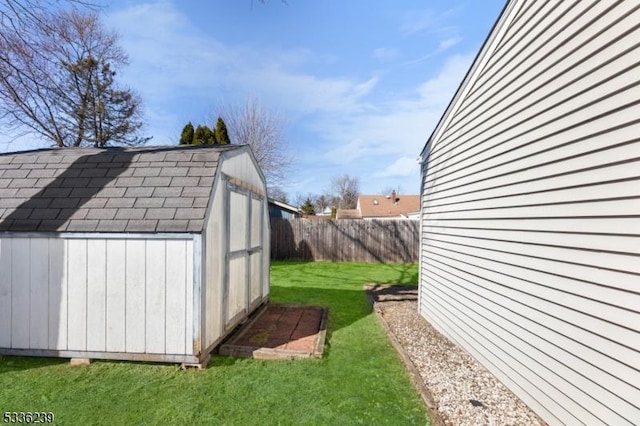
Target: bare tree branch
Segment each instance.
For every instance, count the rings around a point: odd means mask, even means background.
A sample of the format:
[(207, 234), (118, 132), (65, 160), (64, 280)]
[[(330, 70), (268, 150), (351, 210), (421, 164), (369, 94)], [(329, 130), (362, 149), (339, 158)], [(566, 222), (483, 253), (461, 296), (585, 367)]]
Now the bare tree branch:
[(333, 177), (330, 183), (330, 191), (338, 200), (338, 207), (344, 209), (352, 209), (356, 208), (358, 198), (360, 194), (359, 187), (359, 178), (351, 176), (347, 174)]
[(235, 144), (248, 144), (251, 148), (255, 157), (265, 176), (269, 187), (278, 187), (287, 183), (293, 160), (285, 135), (285, 128), (286, 120), (283, 116), (265, 107), (254, 97), (248, 97), (244, 104), (228, 104), (221, 107), (218, 115), (222, 117), (227, 127), (231, 142)]
[[(114, 84), (112, 66), (126, 65), (128, 58), (118, 44), (118, 35), (103, 28), (96, 13), (82, 12), (73, 7), (66, 10), (50, 10), (57, 2), (51, 0), (0, 0), (0, 116), (4, 124), (15, 131), (29, 131), (52, 141), (56, 146), (79, 146), (84, 143), (102, 147), (109, 142), (132, 143), (142, 140), (132, 135), (142, 126), (139, 114), (140, 98), (130, 90), (118, 89)], [(73, 6), (88, 5), (82, 1), (67, 1), (62, 3)]]

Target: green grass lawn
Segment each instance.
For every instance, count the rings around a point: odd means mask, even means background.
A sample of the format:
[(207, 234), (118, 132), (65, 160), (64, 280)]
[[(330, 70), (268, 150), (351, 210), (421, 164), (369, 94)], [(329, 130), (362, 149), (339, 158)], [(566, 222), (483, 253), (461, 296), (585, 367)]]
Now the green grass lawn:
[(417, 265), (392, 265), (341, 263), (274, 262), (271, 271), (272, 287), (270, 300), (274, 302), (318, 304), (329, 307), (329, 324), (324, 358), (290, 361), (267, 361), (214, 356), (206, 371), (181, 370), (175, 365), (104, 361), (95, 361), (89, 366), (70, 367), (67, 359), (4, 357), (0, 360), (0, 417), (4, 411), (50, 411), (55, 413), (57, 424), (160, 425), (222, 424), (243, 425), (265, 424), (342, 425), (363, 424), (417, 425), (430, 424), (425, 408), (361, 289), (365, 283), (417, 283)]

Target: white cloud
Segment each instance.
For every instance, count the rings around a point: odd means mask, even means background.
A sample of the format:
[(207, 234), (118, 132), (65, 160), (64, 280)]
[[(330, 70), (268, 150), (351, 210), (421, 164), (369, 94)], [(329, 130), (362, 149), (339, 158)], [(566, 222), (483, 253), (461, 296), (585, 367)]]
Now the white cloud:
[[(302, 118), (298, 126), (315, 133), (313, 146), (304, 145), (307, 141), (291, 141), (304, 151), (300, 158), (319, 175), (316, 181), (324, 181), (326, 177), (340, 172), (357, 175), (370, 186), (361, 189), (375, 192), (386, 185), (382, 181), (391, 178), (404, 179), (403, 186), (411, 189), (413, 180), (418, 181), (418, 167), (415, 160), (469, 66), (472, 55), (449, 57), (438, 74), (409, 90), (381, 94), (379, 89), (384, 82), (385, 75), (351, 76), (320, 76), (314, 71), (330, 59), (303, 48), (277, 50), (241, 45), (229, 45), (197, 31), (180, 11), (168, 2), (139, 4), (110, 14), (107, 21), (123, 35), (123, 45), (131, 57), (131, 65), (123, 74), (129, 84), (139, 90), (145, 100), (150, 127), (156, 137), (152, 143), (171, 143), (187, 120), (200, 120), (200, 115), (194, 117), (193, 112), (176, 109), (175, 104), (191, 104), (201, 108), (197, 114), (207, 114), (202, 109), (218, 100), (229, 101), (241, 100), (248, 94), (256, 95), (269, 105)], [(426, 12), (405, 24), (405, 31), (421, 31), (430, 28), (430, 14)], [(460, 40), (450, 30), (441, 32), (439, 50), (449, 49)], [(373, 51), (373, 56), (380, 61), (389, 60), (400, 54), (394, 48), (382, 47)], [(300, 182), (293, 181), (291, 186), (299, 188)]]
[(404, 14), (400, 24), (400, 30), (403, 35), (411, 35), (427, 31), (436, 32), (440, 31), (443, 27), (443, 23), (460, 12), (460, 7), (455, 7), (441, 12), (437, 12), (431, 9), (425, 9), (409, 11)]
[(390, 177), (402, 177), (411, 176), (417, 174), (419, 170), (419, 164), (416, 157), (406, 157), (404, 156), (399, 158), (392, 163), (382, 171), (376, 174), (376, 176), (381, 177), (389, 178)]
[(438, 47), (438, 51), (440, 51), (441, 52), (450, 48), (462, 41), (462, 37), (451, 37), (440, 41)]
[[(185, 16), (170, 2), (163, 1), (156, 3), (144, 3), (113, 12), (106, 17), (107, 23), (122, 35), (122, 45), (131, 57), (131, 64), (119, 74), (127, 84), (140, 92), (144, 101), (149, 128), (154, 136), (154, 143), (170, 143), (187, 120), (199, 120), (203, 114), (212, 114), (216, 101), (225, 102), (241, 101), (250, 94), (266, 100), (270, 106), (300, 114), (323, 113), (338, 113), (346, 115), (363, 112), (372, 107), (363, 101), (376, 87), (380, 78), (374, 75), (362, 78), (340, 77), (318, 77), (311, 71), (305, 73), (304, 68), (315, 69), (319, 65), (330, 62), (333, 58), (316, 54), (308, 49), (300, 48), (279, 50), (241, 45), (230, 45), (197, 31)], [(186, 99), (189, 111), (176, 111), (176, 104), (184, 105)], [(197, 107), (208, 109), (194, 115), (193, 110)]]
[(385, 103), (379, 104), (377, 110), (351, 115), (338, 120), (327, 117), (316, 130), (323, 133), (326, 138), (334, 143), (334, 148), (329, 150), (326, 155), (331, 161), (346, 163), (353, 161), (357, 152), (366, 155), (381, 155), (392, 154), (413, 157), (417, 156), (456, 90), (470, 65), (474, 55), (454, 55), (447, 59), (443, 67), (437, 75), (417, 86), (411, 94), (399, 96)]
[(409, 35), (424, 31), (434, 26), (437, 22), (437, 14), (432, 9), (424, 9), (422, 10), (416, 10), (408, 12), (404, 15), (400, 28), (401, 32), (406, 35)]
[(399, 52), (396, 48), (382, 47), (373, 50), (372, 54), (375, 59), (382, 63), (386, 63), (391, 61), (395, 59), (399, 56)]

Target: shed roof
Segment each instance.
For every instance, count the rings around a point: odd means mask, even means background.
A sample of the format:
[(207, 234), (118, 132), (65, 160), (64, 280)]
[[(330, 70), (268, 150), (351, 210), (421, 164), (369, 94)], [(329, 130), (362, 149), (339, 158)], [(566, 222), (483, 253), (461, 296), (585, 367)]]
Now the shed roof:
[(203, 230), (205, 217), (221, 152), (248, 148), (240, 145), (213, 145), (209, 146), (141, 147), (129, 148), (58, 148), (0, 154), (0, 231), (29, 232), (199, 232)]

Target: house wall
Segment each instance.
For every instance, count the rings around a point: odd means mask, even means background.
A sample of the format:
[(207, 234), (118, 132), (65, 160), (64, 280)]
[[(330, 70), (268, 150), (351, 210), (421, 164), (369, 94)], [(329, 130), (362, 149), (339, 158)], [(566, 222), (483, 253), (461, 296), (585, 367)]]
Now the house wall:
[(484, 47), (473, 68), (423, 152), (423, 204), (419, 308), (422, 315), (481, 362), (550, 424), (638, 424), (640, 413), (640, 159), (638, 105), (640, 97), (640, 5), (636, 2), (583, 1), (575, 2), (512, 1)]
[(191, 361), (194, 354), (193, 275), (194, 265), (192, 240), (183, 238), (160, 239), (128, 238), (97, 238), (60, 235), (53, 237), (30, 236), (0, 237), (0, 268), (3, 272), (0, 282), (0, 353), (36, 355), (178, 361)]

